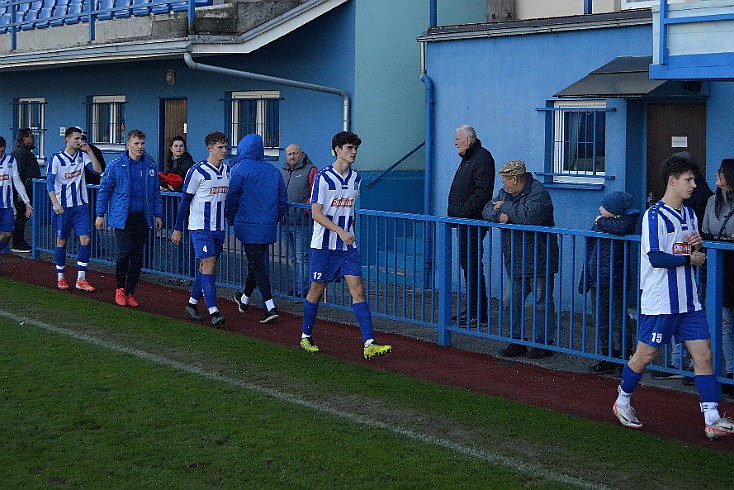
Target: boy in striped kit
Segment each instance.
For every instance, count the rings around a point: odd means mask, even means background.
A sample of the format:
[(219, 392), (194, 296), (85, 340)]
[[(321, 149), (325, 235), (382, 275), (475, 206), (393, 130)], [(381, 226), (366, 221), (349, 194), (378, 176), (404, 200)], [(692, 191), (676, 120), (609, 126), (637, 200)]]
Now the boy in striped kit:
[(624, 368), (617, 399), (613, 406), (613, 412), (623, 426), (638, 429), (643, 427), (630, 404), (631, 395), (639, 383), (645, 369), (656, 357), (661, 346), (668, 344), (674, 335), (677, 341), (683, 341), (694, 360), (695, 368), (694, 381), (701, 400), (700, 407), (705, 419), (705, 435), (711, 439), (734, 434), (734, 424), (731, 419), (721, 417), (718, 410), (718, 397), (717, 382), (713, 373), (709, 329), (699, 298), (694, 268), (704, 265), (705, 255), (700, 251), (703, 243), (694, 211), (681, 203), (689, 198), (696, 186), (694, 182), (697, 166), (690, 158), (676, 153), (663, 164), (663, 177), (667, 185), (664, 197), (645, 212), (642, 225), (641, 262), (640, 268), (641, 310), (637, 350)]
[(361, 140), (356, 134), (344, 131), (336, 134), (332, 139), (332, 148), (336, 156), (336, 161), (318, 172), (313, 185), (311, 202), (314, 227), (311, 244), (310, 277), (311, 282), (310, 289), (304, 302), (304, 312), (301, 348), (312, 353), (320, 352), (312, 336), (319, 302), (325, 290), (326, 283), (344, 277), (352, 297), (352, 306), (362, 334), (364, 359), (368, 359), (390, 353), (392, 346), (375, 344), (372, 320), (362, 279), (361, 262), (354, 232), (355, 206), (362, 178), (350, 167), (355, 161)]
[(58, 289), (67, 290), (69, 286), (65, 278), (66, 246), (69, 235), (72, 229), (79, 238), (79, 247), (77, 260), (78, 272), (75, 289), (91, 292), (96, 289), (85, 279), (90, 255), (91, 220), (88, 207), (88, 198), (84, 171), (85, 167), (97, 174), (101, 174), (102, 167), (89, 146), (82, 138), (82, 130), (77, 127), (68, 127), (65, 132), (66, 148), (51, 155), (47, 172), (47, 188), (54, 212), (52, 219), (56, 238), (55, 257)]
[(7, 143), (5, 139), (0, 136), (0, 254), (5, 253), (13, 233), (14, 227), (13, 187), (25, 204), (25, 214), (26, 218), (30, 218), (33, 210), (23, 184), (18, 173), (17, 164), (16, 160), (9, 154), (5, 154)]
[(182, 190), (184, 194), (177, 213), (176, 222), (171, 240), (177, 245), (181, 244), (183, 226), (188, 212), (188, 227), (196, 254), (200, 262), (192, 287), (190, 299), (185, 309), (186, 314), (197, 321), (203, 320), (197, 306), (202, 294), (211, 317), (211, 323), (216, 326), (224, 324), (226, 320), (219, 312), (216, 300), (216, 282), (215, 277), (217, 261), (222, 252), (226, 226), (225, 215), (225, 203), (230, 181), (230, 167), (222, 161), (227, 157), (228, 139), (223, 133), (216, 131), (206, 135), (205, 141), (209, 154), (208, 158), (193, 166), (187, 173)]

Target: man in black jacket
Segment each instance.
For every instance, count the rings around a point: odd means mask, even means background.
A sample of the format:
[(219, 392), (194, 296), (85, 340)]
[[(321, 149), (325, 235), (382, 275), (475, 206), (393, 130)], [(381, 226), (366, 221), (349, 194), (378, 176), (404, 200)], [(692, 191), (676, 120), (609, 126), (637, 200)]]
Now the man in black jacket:
[[(491, 198), (494, 186), (495, 172), (495, 162), (490, 152), (483, 147), (473, 127), (466, 125), (458, 127), (455, 134), (455, 145), (461, 158), (461, 162), (455, 174), (448, 197), (448, 216), (481, 220), (484, 207)], [(483, 265), (483, 241), (488, 228), (462, 225), (458, 227), (460, 263), (466, 283), (469, 306), (467, 318), (461, 319), (461, 323), (474, 322), (487, 323), (487, 301), (486, 284)]]
[[(41, 177), (38, 161), (33, 151), (35, 139), (32, 130), (28, 128), (22, 128), (17, 132), (16, 141), (10, 153), (17, 160), (18, 171), (27, 193), (32, 202), (33, 197), (32, 190), (32, 179)], [(25, 203), (18, 199), (17, 193), (14, 192), (14, 203), (16, 210), (16, 216), (14, 226), (12, 251), (24, 253), (31, 252), (31, 247), (25, 239), (25, 229), (28, 218), (25, 217)]]

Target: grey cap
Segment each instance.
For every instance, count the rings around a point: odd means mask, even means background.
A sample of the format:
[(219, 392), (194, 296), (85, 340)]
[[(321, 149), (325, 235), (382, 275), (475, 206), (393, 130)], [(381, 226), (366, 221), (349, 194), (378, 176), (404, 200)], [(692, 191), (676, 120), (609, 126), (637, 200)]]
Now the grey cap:
[(524, 162), (520, 160), (511, 160), (504, 164), (499, 171), (499, 175), (509, 177), (516, 176), (521, 176), (525, 175), (526, 171), (526, 167)]

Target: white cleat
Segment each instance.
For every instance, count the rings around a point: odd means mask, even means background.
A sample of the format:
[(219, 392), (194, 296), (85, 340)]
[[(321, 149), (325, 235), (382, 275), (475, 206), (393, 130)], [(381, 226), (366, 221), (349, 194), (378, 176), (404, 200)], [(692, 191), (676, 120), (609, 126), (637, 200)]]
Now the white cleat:
[[(637, 418), (635, 414), (635, 410), (629, 405), (625, 406), (619, 405), (615, 402), (613, 406), (613, 412), (623, 426), (635, 429), (639, 429), (642, 427), (642, 423)], [(708, 426), (707, 428), (707, 434), (708, 432)]]
[(705, 433), (708, 438), (713, 440), (717, 439), (722, 436), (727, 436), (734, 435), (734, 421), (729, 418), (722, 417), (711, 425), (706, 425), (705, 429)]

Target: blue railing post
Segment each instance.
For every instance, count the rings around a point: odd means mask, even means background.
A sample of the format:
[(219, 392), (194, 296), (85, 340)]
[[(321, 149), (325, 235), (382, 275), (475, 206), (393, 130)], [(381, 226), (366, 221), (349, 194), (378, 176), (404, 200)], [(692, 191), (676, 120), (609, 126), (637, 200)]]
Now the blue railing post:
[[(706, 314), (709, 325), (711, 335), (712, 363), (715, 376), (720, 377), (723, 375), (722, 370), (722, 356), (723, 352), (721, 347), (722, 337), (722, 332), (721, 328), (722, 322), (723, 286), (723, 258), (724, 252), (713, 248), (708, 248), (707, 251), (706, 265), (707, 269), (705, 304)], [(721, 393), (721, 385), (717, 383), (718, 396), (720, 397)]]
[(192, 32), (194, 28), (195, 8), (195, 0), (188, 0), (188, 14), (189, 30), (190, 34)]
[(40, 187), (40, 185), (36, 185), (37, 182), (46, 182), (39, 179), (32, 179), (32, 197), (33, 215), (31, 218), (32, 240), (31, 244), (32, 248), (31, 256), (34, 260), (40, 258), (40, 253), (39, 248), (41, 244), (40, 220), (37, 213), (42, 212), (41, 199), (47, 199), (47, 194), (39, 191), (41, 190), (36, 187)]
[(11, 2), (11, 19), (10, 23), (11, 39), (11, 49), (16, 51), (17, 47), (17, 43), (16, 22), (16, 17), (19, 7), (19, 3), (15, 2)]
[(451, 346), (451, 331), (446, 328), (451, 325), (452, 303), (452, 275), (451, 271), (452, 259), (452, 227), (450, 223), (437, 223), (438, 228), (437, 253), (438, 261), (436, 273), (438, 278), (437, 285), (439, 292), (439, 309), (438, 342), (439, 346)]
[(88, 1), (85, 4), (85, 9), (89, 14), (89, 40), (94, 41), (96, 37), (96, 25), (95, 27), (96, 19), (96, 9), (93, 8), (94, 2)]

